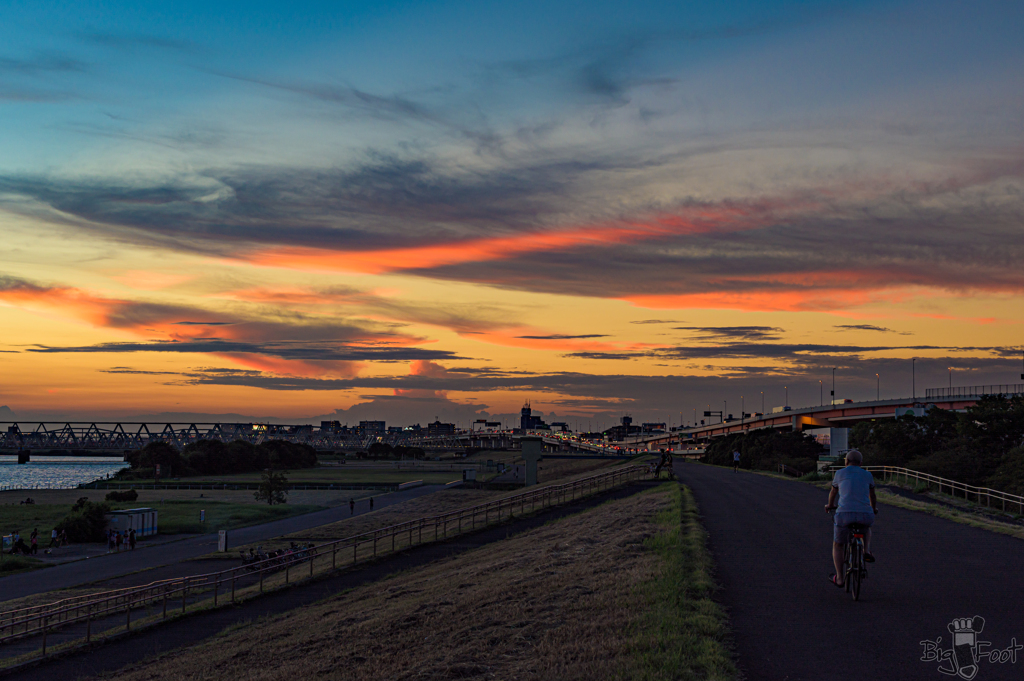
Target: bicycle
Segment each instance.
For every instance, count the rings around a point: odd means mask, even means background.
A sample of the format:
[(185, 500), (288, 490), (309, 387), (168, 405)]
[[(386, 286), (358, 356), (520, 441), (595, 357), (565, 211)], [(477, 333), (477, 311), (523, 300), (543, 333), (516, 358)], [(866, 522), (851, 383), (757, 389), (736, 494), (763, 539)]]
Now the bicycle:
[[(865, 549), (864, 541), (865, 533), (869, 526), (859, 523), (852, 523), (848, 526), (849, 532), (849, 538), (844, 548), (844, 583), (846, 592), (851, 593), (853, 600), (859, 601), (862, 580), (867, 578), (866, 564), (864, 559)], [(830, 515), (834, 513), (834, 509), (830, 511)]]

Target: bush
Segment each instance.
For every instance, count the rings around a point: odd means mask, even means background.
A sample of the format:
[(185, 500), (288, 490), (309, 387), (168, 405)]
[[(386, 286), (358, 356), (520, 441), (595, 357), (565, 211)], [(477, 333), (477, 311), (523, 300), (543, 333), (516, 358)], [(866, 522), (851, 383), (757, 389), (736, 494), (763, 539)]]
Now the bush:
[(137, 491), (133, 489), (127, 490), (117, 490), (107, 493), (105, 497), (106, 501), (121, 502), (133, 502), (138, 499), (138, 495)]
[(101, 542), (105, 540), (106, 521), (105, 514), (111, 511), (109, 504), (91, 502), (82, 497), (72, 508), (71, 513), (58, 524), (57, 529), (66, 531), (69, 540), (74, 543), (95, 542)]
[(736, 434), (716, 439), (708, 446), (702, 461), (716, 465), (731, 466), (733, 462), (733, 451), (740, 451), (740, 466), (746, 469), (769, 470), (777, 470), (780, 463), (804, 473), (811, 473), (816, 471), (818, 457), (824, 450), (814, 439), (802, 433), (782, 433), (771, 430), (759, 430), (741, 434)]

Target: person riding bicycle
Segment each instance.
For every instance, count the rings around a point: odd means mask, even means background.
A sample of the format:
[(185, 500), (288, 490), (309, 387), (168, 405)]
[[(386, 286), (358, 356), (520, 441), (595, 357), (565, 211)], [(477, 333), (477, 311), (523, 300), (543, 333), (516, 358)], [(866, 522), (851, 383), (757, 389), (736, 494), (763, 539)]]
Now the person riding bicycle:
[(873, 563), (876, 558), (870, 553), (871, 539), (871, 527), (877, 513), (877, 502), (873, 478), (870, 472), (860, 467), (864, 457), (859, 450), (850, 450), (846, 455), (846, 467), (835, 473), (825, 511), (835, 510), (832, 556), (836, 572), (830, 576), (830, 580), (836, 587), (843, 587), (845, 578), (843, 568), (845, 546), (850, 538), (850, 524), (866, 525), (864, 561)]

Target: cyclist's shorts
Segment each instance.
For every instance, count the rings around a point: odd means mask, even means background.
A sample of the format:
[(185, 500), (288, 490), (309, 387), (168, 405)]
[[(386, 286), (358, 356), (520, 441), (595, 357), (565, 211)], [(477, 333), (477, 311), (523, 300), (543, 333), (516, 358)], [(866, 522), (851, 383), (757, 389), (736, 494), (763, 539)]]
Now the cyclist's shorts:
[(844, 544), (850, 540), (850, 533), (848, 525), (856, 523), (868, 526), (872, 525), (875, 519), (875, 513), (845, 512), (840, 513), (836, 513), (834, 519), (834, 542)]

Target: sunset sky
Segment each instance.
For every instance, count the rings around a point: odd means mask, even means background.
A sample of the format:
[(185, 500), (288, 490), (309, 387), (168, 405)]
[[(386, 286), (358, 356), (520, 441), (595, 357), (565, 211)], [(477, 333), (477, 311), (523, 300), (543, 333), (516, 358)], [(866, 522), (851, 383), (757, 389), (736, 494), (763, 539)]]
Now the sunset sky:
[(1024, 308), (1024, 10), (1022, 2), (437, 2), (36, 2), (5, 2), (0, 17), (0, 399), (20, 418), (124, 418), (171, 413), (406, 423), (515, 414), (526, 399), (547, 416), (605, 428), (620, 416), (692, 424), (694, 409), (758, 410), (784, 404), (809, 405), (828, 400), (834, 366), (839, 398), (909, 397), (915, 357), (917, 390), (954, 385), (1021, 382)]

